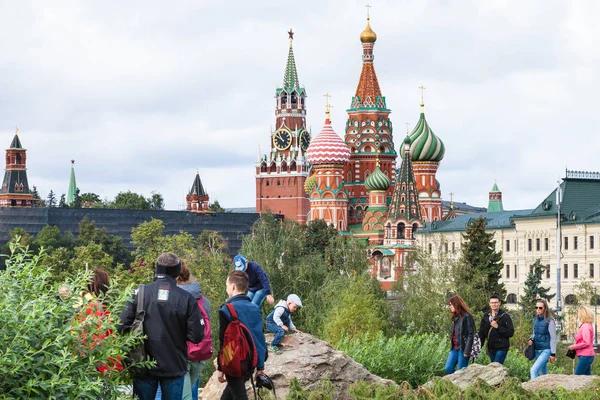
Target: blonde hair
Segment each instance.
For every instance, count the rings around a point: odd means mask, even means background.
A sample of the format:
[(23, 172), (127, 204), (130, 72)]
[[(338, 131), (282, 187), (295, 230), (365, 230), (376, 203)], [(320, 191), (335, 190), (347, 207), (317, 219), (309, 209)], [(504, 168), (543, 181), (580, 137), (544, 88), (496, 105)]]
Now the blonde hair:
[(588, 323), (592, 324), (594, 321), (594, 316), (592, 312), (588, 307), (584, 306), (580, 306), (578, 310), (578, 318), (581, 323)]

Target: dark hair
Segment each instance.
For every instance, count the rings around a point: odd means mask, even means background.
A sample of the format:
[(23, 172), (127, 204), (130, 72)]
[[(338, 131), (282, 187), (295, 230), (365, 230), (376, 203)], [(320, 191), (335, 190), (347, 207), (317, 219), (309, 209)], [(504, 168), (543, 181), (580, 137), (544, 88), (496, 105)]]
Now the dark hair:
[(95, 268), (93, 274), (91, 281), (88, 285), (88, 292), (93, 293), (97, 298), (102, 293), (106, 293), (110, 284), (110, 278), (108, 272), (100, 268)]
[(162, 253), (158, 258), (156, 263), (155, 272), (157, 274), (163, 274), (168, 275), (175, 279), (179, 276), (181, 268), (181, 262), (179, 258), (175, 254), (171, 253)]
[(229, 283), (233, 283), (236, 287), (237, 291), (246, 292), (248, 287), (248, 283), (249, 279), (247, 273), (239, 270), (234, 270), (229, 273), (228, 278)]
[(471, 314), (470, 310), (464, 301), (460, 296), (456, 295), (449, 299), (449, 304), (450, 304), (455, 307), (454, 308), (454, 312), (452, 312), (452, 318), (457, 317), (461, 317), (464, 312)]
[(490, 294), (489, 300), (496, 299), (501, 303), (503, 302), (497, 294), (492, 294), (491, 296)]

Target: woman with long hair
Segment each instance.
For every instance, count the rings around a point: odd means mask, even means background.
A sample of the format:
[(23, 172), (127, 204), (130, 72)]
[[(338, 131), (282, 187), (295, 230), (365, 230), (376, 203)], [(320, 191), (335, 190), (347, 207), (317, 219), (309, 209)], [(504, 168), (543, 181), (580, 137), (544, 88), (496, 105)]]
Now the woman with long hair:
[(449, 307), (451, 315), (451, 324), (450, 328), (451, 346), (445, 367), (445, 371), (449, 374), (453, 374), (458, 363), (458, 369), (462, 369), (467, 367), (471, 352), (474, 335), (474, 320), (468, 307), (460, 296), (456, 295), (449, 299)]
[(593, 363), (595, 354), (593, 342), (594, 334), (594, 329), (592, 325), (594, 321), (594, 315), (588, 307), (582, 306), (578, 309), (578, 320), (580, 323), (575, 339), (575, 343), (567, 348), (570, 350), (576, 350), (576, 354), (578, 357), (578, 361), (573, 375), (591, 375), (591, 364)]
[(549, 311), (548, 304), (545, 299), (536, 299), (536, 316), (534, 320), (533, 332), (528, 343), (530, 345), (534, 344), (535, 354), (535, 361), (530, 370), (530, 380), (536, 379), (539, 375), (544, 375), (548, 373), (548, 369), (547, 365), (548, 361), (555, 362), (557, 340), (556, 333), (556, 323)]

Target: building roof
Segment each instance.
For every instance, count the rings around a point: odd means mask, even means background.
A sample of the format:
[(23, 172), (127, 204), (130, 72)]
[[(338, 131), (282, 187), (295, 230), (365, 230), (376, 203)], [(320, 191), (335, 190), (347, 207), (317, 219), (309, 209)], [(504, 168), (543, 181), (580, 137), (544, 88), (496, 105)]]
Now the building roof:
[(391, 181), (387, 175), (381, 171), (379, 164), (379, 160), (377, 160), (377, 165), (374, 171), (366, 178), (364, 183), (365, 187), (368, 191), (385, 191), (389, 189)]
[[(565, 223), (600, 222), (600, 173), (573, 171), (566, 170), (566, 176), (560, 184), (562, 194), (561, 209), (562, 221)], [(556, 203), (556, 193), (557, 189), (554, 189), (532, 212), (527, 218), (556, 218), (558, 210)]]
[(300, 95), (305, 94), (305, 89), (300, 87), (295, 61), (293, 49), (293, 32), (291, 31), (287, 33), (290, 35), (288, 57), (284, 74), (283, 87), (277, 89), (276, 94), (277, 95), (284, 91), (289, 94), (295, 91)]
[(424, 104), (421, 102), (421, 112), (419, 120), (417, 124), (410, 135), (411, 143), (411, 153), (413, 161), (425, 161), (438, 162), (443, 159), (445, 152), (445, 147), (442, 141), (433, 132), (425, 119), (424, 108)]
[(411, 142), (408, 136), (404, 140), (403, 144), (404, 148), (400, 151), (404, 154), (399, 172), (396, 177), (395, 185), (389, 210), (388, 217), (393, 221), (400, 219), (404, 219), (410, 223), (415, 219), (421, 220), (421, 209), (419, 203), (416, 183), (410, 155)]
[(530, 215), (533, 210), (530, 209), (526, 210), (501, 211), (488, 213), (487, 212), (459, 215), (455, 218), (444, 221), (435, 221), (430, 223), (426, 223), (424, 227), (417, 231), (417, 234), (422, 233), (453, 232), (459, 232), (466, 231), (466, 227), (472, 219), (476, 219), (481, 216), (485, 218), (487, 222), (487, 229), (501, 229), (514, 228), (514, 224), (513, 219), (521, 216)]
[(23, 147), (20, 141), (18, 134), (15, 134), (10, 146), (10, 149), (23, 149)]
[[(484, 207), (480, 207), (472, 206), (463, 202), (461, 202), (453, 201), (453, 207), (455, 211), (468, 212), (466, 213), (485, 212), (488, 210)], [(445, 210), (450, 208), (450, 204), (451, 202), (446, 200), (442, 200), (442, 206)]]
[(192, 186), (189, 194), (192, 195), (197, 194), (195, 195), (202, 196), (207, 195), (203, 187), (199, 174), (199, 172), (197, 172)]
[(333, 129), (329, 117), (328, 113), (323, 127), (320, 133), (315, 138), (311, 140), (310, 144), (306, 152), (306, 159), (311, 165), (328, 164), (345, 164), (349, 161), (350, 155), (350, 151), (347, 145)]

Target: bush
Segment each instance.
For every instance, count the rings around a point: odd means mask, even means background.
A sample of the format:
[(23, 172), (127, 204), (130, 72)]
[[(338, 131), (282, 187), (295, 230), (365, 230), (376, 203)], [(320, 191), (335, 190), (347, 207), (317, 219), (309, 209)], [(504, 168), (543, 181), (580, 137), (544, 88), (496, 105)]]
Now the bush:
[(78, 319), (78, 309), (85, 305), (85, 299), (79, 294), (85, 291), (91, 274), (80, 274), (67, 282), (71, 290), (69, 295), (58, 298), (58, 284), (52, 282), (51, 271), (40, 264), (43, 254), (32, 256), (22, 246), (10, 243), (11, 254), (6, 264), (6, 270), (0, 272), (0, 327), (0, 392), (6, 398), (45, 398), (114, 399), (118, 396), (117, 386), (129, 380), (127, 371), (112, 371), (102, 376), (96, 369), (101, 364), (114, 365), (110, 360), (124, 359), (130, 348), (142, 340), (131, 335), (112, 334), (101, 340), (91, 337), (99, 332), (116, 331), (119, 314), (131, 294), (131, 287), (126, 292), (111, 288), (101, 300), (107, 304), (106, 308), (111, 314), (107, 317), (90, 316)]
[(430, 380), (435, 376), (440, 376), (444, 373), (443, 369), (449, 350), (449, 341), (437, 335), (427, 334), (399, 335), (388, 339), (381, 333), (376, 335), (365, 335), (352, 340), (343, 340), (337, 345), (338, 349), (344, 352), (358, 362), (362, 364), (372, 373), (384, 378), (391, 379), (398, 383), (405, 381), (414, 386), (420, 385)]

